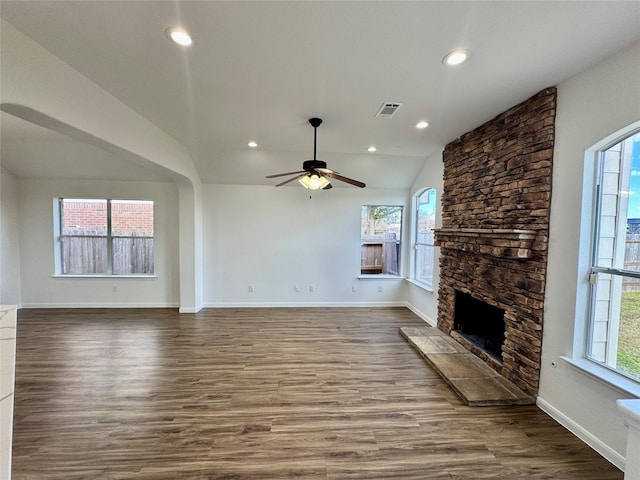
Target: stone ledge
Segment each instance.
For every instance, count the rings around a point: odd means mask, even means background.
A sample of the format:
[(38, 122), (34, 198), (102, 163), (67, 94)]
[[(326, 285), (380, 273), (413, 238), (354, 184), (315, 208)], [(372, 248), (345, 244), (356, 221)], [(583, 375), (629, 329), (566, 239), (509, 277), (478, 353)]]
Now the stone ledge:
[(535, 404), (535, 398), (525, 393), (488, 366), (453, 339), (437, 329), (428, 327), (400, 327), (400, 333), (425, 359), (468, 406), (528, 405)]
[(450, 248), (480, 254), (485, 254), (500, 258), (507, 258), (524, 260), (533, 257), (532, 246), (537, 232), (532, 230), (508, 229), (449, 228), (448, 228), (434, 229), (435, 237), (435, 245), (444, 248)]

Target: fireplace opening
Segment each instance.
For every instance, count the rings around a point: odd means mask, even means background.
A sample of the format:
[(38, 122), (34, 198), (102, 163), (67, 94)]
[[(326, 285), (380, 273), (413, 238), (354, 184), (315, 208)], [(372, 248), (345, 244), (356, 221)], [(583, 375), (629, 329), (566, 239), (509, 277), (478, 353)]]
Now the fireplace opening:
[(502, 347), (505, 336), (504, 310), (474, 298), (470, 295), (456, 290), (455, 295), (454, 329), (471, 342), (488, 352), (492, 356), (502, 363)]

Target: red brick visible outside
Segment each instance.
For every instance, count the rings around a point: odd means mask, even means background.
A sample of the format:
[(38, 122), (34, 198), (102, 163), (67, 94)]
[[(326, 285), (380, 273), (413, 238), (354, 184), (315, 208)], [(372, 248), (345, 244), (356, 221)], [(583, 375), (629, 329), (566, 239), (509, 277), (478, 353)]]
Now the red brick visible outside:
[[(73, 201), (65, 200), (63, 204), (63, 235), (107, 235), (107, 201)], [(154, 229), (153, 218), (153, 203), (147, 203), (112, 201), (111, 205), (112, 227), (112, 235), (135, 236), (153, 236)]]

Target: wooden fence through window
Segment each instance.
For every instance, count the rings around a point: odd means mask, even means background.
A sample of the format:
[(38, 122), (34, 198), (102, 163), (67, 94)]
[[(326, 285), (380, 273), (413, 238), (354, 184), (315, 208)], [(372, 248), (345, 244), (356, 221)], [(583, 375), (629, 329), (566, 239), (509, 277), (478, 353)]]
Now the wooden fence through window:
[[(62, 240), (63, 250), (63, 274), (108, 274), (108, 260), (107, 237), (87, 236), (63, 236)], [(152, 237), (112, 237), (112, 256), (113, 260), (112, 273), (117, 275), (136, 274), (154, 274), (154, 254)]]
[(362, 236), (361, 241), (361, 274), (380, 274), (399, 275), (398, 263), (399, 253), (399, 244), (395, 233), (387, 233), (389, 234)]

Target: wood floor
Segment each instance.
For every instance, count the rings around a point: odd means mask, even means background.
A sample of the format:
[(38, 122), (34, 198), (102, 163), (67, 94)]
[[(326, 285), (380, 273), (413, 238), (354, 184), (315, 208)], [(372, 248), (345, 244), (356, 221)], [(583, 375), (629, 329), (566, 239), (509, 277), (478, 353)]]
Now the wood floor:
[(405, 308), (355, 309), (291, 309), (208, 309), (198, 314), (180, 315), (174, 310), (21, 310), (19, 314), (13, 469), (13, 480), (82, 479), (207, 479), (211, 480), (272, 479), (438, 479), (621, 480), (622, 473), (535, 407), (466, 407), (399, 334), (399, 327), (424, 324)]

